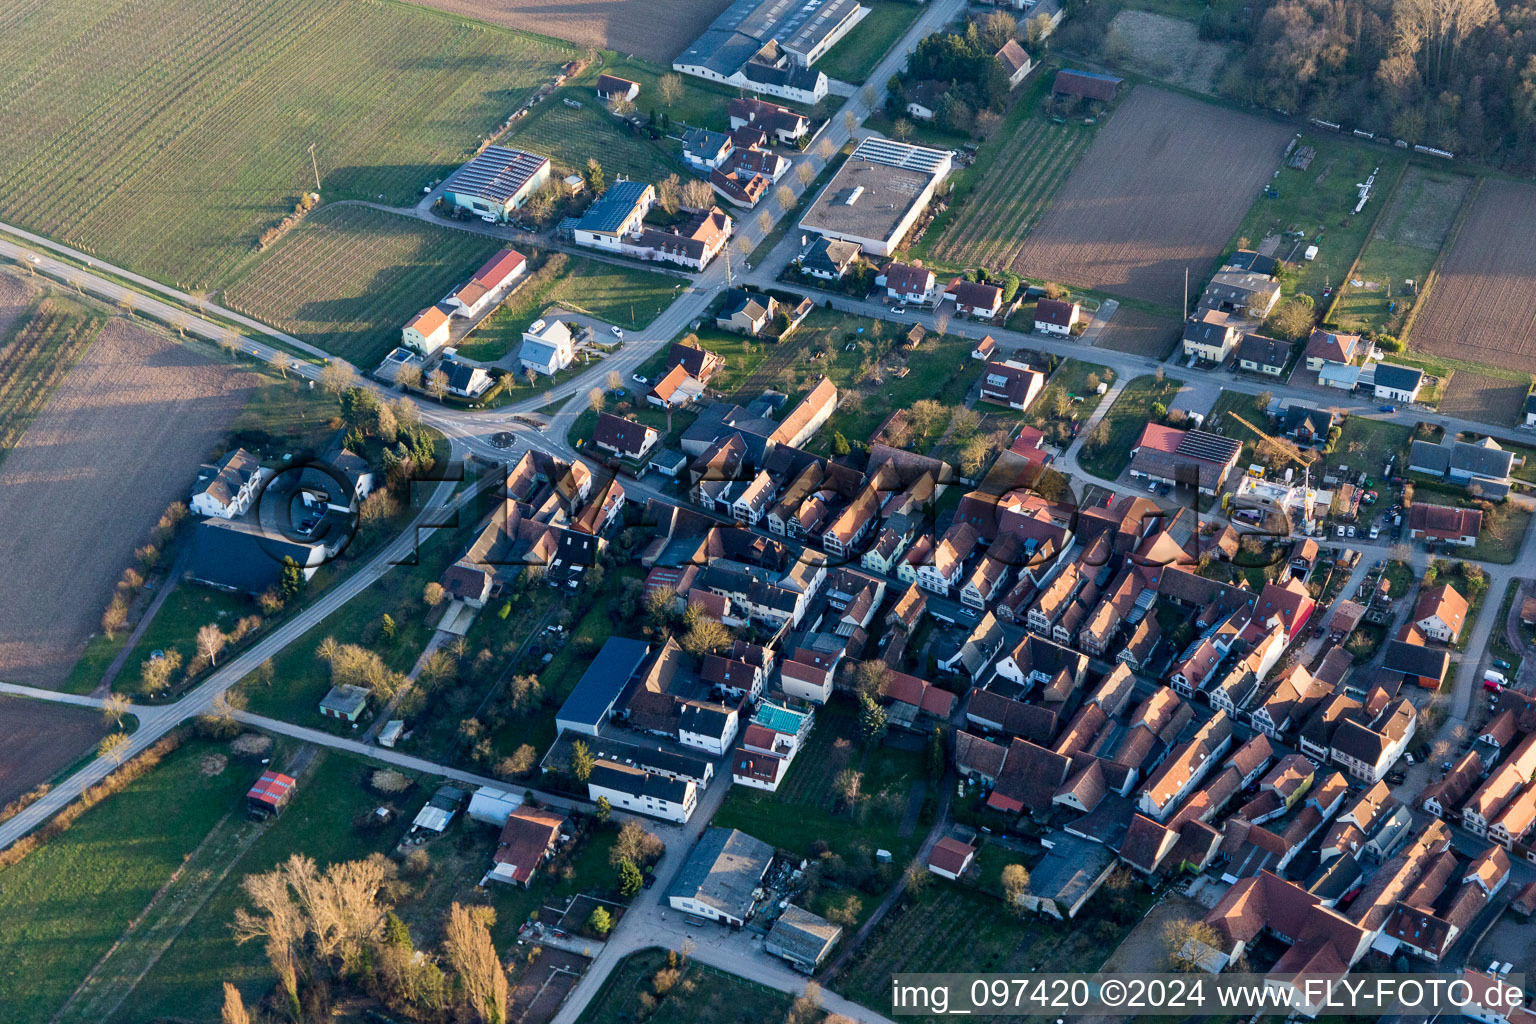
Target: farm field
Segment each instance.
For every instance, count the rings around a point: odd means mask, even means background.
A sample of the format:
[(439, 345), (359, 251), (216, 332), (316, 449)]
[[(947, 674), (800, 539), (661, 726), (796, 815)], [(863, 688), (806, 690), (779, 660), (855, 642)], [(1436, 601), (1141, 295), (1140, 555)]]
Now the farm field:
[[(936, 241), (929, 248), (930, 258), (945, 265), (959, 267), (1012, 265), (1030, 232), (1093, 138), (1093, 129), (1080, 123), (1056, 124), (1035, 113), (1005, 127), (994, 136), (995, 158), (966, 169), (958, 188), (966, 191), (952, 207)], [(1016, 111), (1026, 106), (1027, 101), (1020, 101)]]
[(1113, 350), (1163, 359), (1171, 352), (1178, 340), (1181, 323), (1176, 316), (1155, 314), (1121, 304), (1095, 342), (1095, 346)]
[(475, 360), (494, 361), (516, 350), (521, 343), (521, 332), (552, 306), (588, 314), (627, 330), (640, 330), (650, 323), (688, 281), (682, 277), (557, 252), (549, 254), (544, 266), (506, 300), (499, 309), (489, 316), (459, 344), (460, 353)]
[(1488, 180), (1482, 184), (1411, 325), (1408, 341), (1413, 350), (1527, 372), (1536, 372), (1536, 318), (1531, 297), (1536, 288), (1536, 248), (1530, 241), (1536, 234), (1536, 188), (1525, 184)]
[(883, 58), (908, 29), (922, 10), (922, 5), (904, 0), (870, 0), (866, 5), (870, 11), (852, 31), (816, 62), (815, 69), (825, 73), (828, 77), (861, 86)]
[(687, 4), (671, 0), (604, 0), (602, 4), (564, 0), (427, 0), (427, 6), (518, 30), (546, 34), (584, 46), (619, 50), (661, 62), (670, 62), (729, 4), (729, 0), (691, 0)]
[(102, 715), (89, 709), (12, 697), (0, 697), (0, 808), (50, 779), (92, 748), (108, 732), (108, 724)]
[(1251, 200), (1276, 165), (1286, 137), (1285, 129), (1259, 119), (1142, 85), (1125, 98), (1083, 156), (1014, 261), (1012, 269), (1025, 276), (1055, 280), (1178, 309), (1187, 267), (1191, 281), (1203, 281), (1234, 231)]
[[(0, 466), (0, 561), (8, 567), (0, 588), (0, 679), (49, 687), (61, 685), (107, 604), (115, 581), (168, 503), (184, 498), (196, 473), (263, 378), (213, 361), (190, 348), (124, 319), (111, 319)], [(70, 586), (37, 586), (37, 581), (57, 578), (62, 563), (70, 564)], [(70, 515), (38, 515), (38, 509), (70, 509)]]
[(38, 294), (38, 289), (30, 282), (18, 274), (7, 271), (0, 271), (0, 339), (8, 338), (11, 329), (31, 307)]
[(1464, 175), (1435, 171), (1416, 165), (1408, 167), (1361, 255), (1352, 279), (1343, 283), (1329, 319), (1346, 331), (1370, 329), (1399, 334), (1416, 300), (1411, 281), (1423, 286), (1475, 180)]
[(325, 199), (361, 198), (402, 204), (467, 158), (478, 143), (577, 52), (568, 44), (435, 14), (409, 5), (366, 0), (338, 5), (317, 0), (238, 0), (214, 6), (181, 0), (151, 0), (130, 10), (108, 0), (20, 0), (0, 14), (0, 132), (9, 142), (7, 167), (0, 179), (0, 217), (166, 281), (196, 290), (225, 287), (250, 259), (261, 233), (290, 213), (303, 191), (315, 188), (309, 148), (313, 142)]
[(0, 465), (17, 445), (30, 423), (96, 336), (103, 320), (75, 302), (57, 297), (49, 297), (10, 318), (17, 324), (14, 333), (0, 334), (0, 406)]
[(1220, 74), (1233, 55), (1232, 50), (1222, 43), (1201, 39), (1199, 31), (1200, 10), (1190, 16), (1181, 12), (1173, 14), (1134, 9), (1129, 5), (1111, 20), (1103, 42), (1103, 55), (1114, 64), (1189, 90), (1214, 95)]
[(1526, 396), (1530, 389), (1530, 380), (1509, 379), (1460, 370), (1452, 375), (1448, 383), (1443, 385), (1437, 409), (1443, 415), (1500, 426), (1510, 426), (1523, 421), (1523, 409)]
[(206, 759), (208, 746), (188, 743), (124, 789), (84, 813), (72, 827), (13, 866), (0, 871), (0, 917), (10, 923), (0, 936), (0, 953), (6, 966), (0, 973), (0, 1005), (5, 1005), (7, 1024), (44, 1024), (192, 850), (227, 813), (238, 810), (237, 800), (254, 777), (250, 770)]
[[(1295, 169), (1278, 160), (1279, 176), (1264, 184), (1278, 193), (1274, 199), (1256, 190), (1252, 205), (1236, 231), (1234, 248), (1251, 247), (1286, 262), (1292, 271), (1281, 279), (1283, 295), (1310, 294), (1318, 311), (1327, 308), (1326, 287), (1337, 287), (1364, 247), (1376, 218), (1402, 175), (1407, 160), (1395, 150), (1367, 146), (1335, 135), (1302, 133), (1296, 147), (1312, 147), (1317, 151), (1306, 170)], [(1379, 173), (1370, 200), (1358, 216), (1352, 214), (1359, 197), (1357, 186), (1375, 170)], [(1308, 262), (1303, 255), (1310, 244), (1319, 247), (1316, 257)]]
[(398, 343), (401, 326), (415, 313), (445, 296), (501, 246), (494, 238), (433, 225), (362, 206), (340, 206), (318, 210), (275, 246), (251, 273), (227, 291), (226, 304), (234, 310), (262, 320), (369, 370)]

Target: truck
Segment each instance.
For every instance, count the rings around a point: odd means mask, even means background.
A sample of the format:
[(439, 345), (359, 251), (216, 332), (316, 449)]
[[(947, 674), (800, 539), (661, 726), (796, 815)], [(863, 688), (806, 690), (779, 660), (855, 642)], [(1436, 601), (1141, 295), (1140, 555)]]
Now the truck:
[(1497, 692), (1501, 692), (1504, 687), (1508, 685), (1508, 680), (1503, 674), (1495, 670), (1490, 669), (1485, 671), (1483, 679), (1485, 688)]

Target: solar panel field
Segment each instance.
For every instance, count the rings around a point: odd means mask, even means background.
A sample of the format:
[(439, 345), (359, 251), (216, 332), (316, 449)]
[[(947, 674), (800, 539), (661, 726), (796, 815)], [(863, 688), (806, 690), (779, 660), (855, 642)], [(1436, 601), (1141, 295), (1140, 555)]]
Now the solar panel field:
[(216, 289), (228, 283), (252, 257), (260, 233), (284, 217), (314, 181), (309, 148), (313, 142), (325, 200), (360, 198), (405, 203), (429, 180), (443, 176), (576, 52), (567, 44), (398, 4), (363, 0), (234, 0), (216, 5), (185, 0), (17, 0), (0, 6), (0, 135), (8, 143), (0, 178), (0, 219), (44, 233), (162, 280), (195, 289)]

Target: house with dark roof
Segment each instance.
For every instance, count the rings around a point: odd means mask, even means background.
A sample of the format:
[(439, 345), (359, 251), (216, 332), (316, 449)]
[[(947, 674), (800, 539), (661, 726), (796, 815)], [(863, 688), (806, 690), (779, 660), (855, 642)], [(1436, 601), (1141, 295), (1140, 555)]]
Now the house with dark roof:
[(887, 299), (892, 302), (926, 305), (932, 301), (936, 293), (937, 283), (934, 274), (927, 268), (891, 260), (879, 269), (873, 283), (878, 288), (885, 287)]
[(611, 102), (620, 99), (631, 102), (637, 98), (640, 92), (640, 84), (611, 74), (604, 73), (599, 75), (595, 87), (596, 94), (600, 99)]
[(692, 780), (670, 777), (654, 771), (598, 758), (588, 779), (588, 799), (594, 802), (603, 797), (612, 806), (678, 823), (685, 823), (697, 807), (697, 787)]
[(829, 281), (841, 280), (858, 261), (862, 251), (860, 243), (817, 235), (800, 254), (797, 261), (801, 271), (810, 276)]
[(489, 374), (481, 367), (454, 359), (445, 359), (438, 368), (446, 375), (446, 387), (450, 393), (467, 398), (477, 398), (489, 390), (493, 382)]
[(698, 128), (688, 128), (683, 134), (681, 139), (683, 160), (697, 171), (709, 171), (720, 167), (730, 157), (734, 150), (734, 144), (729, 134)]
[(263, 483), (271, 474), (263, 470), (257, 457), (243, 448), (238, 447), (228, 453), (217, 463), (202, 466), (190, 497), (189, 508), (195, 514), (226, 519), (232, 519), (245, 514)]
[(1473, 441), (1448, 438), (1439, 445), (1417, 439), (1411, 443), (1408, 465), (1410, 471), (1436, 477), (1471, 490), (1475, 488), (1478, 495), (1492, 499), (1501, 499), (1507, 495), (1512, 485), (1512, 473), (1516, 463), (1516, 455), (1500, 445), (1489, 436)]
[(1181, 338), (1181, 347), (1184, 355), (1217, 364), (1223, 363), (1236, 346), (1241, 335), (1240, 324), (1232, 318), (1230, 313), (1214, 309), (1204, 309), (1189, 317), (1185, 322)]
[(1074, 302), (1041, 297), (1038, 301), (1033, 320), (1035, 332), (1065, 337), (1070, 336), (1074, 327), (1083, 320), (1080, 304)]
[(1424, 374), (1422, 369), (1386, 363), (1378, 363), (1374, 368), (1373, 394), (1376, 398), (1391, 401), (1409, 403), (1416, 401), (1422, 387)]
[(1238, 271), (1217, 271), (1199, 299), (1199, 311), (1212, 310), (1224, 312), (1250, 320), (1264, 320), (1279, 301), (1281, 289), (1279, 282), (1270, 275)]
[(946, 288), (941, 300), (953, 302), (958, 314), (976, 319), (991, 320), (999, 315), (1003, 307), (1003, 288), (989, 283), (967, 281), (962, 278), (955, 278)]
[(1132, 476), (1175, 485), (1195, 487), (1203, 494), (1215, 495), (1237, 463), (1242, 447), (1241, 441), (1201, 430), (1183, 430), (1148, 422), (1132, 452), (1130, 471)]
[(810, 120), (803, 115), (782, 106), (752, 97), (739, 97), (730, 100), (727, 107), (728, 119), (733, 130), (751, 126), (760, 129), (776, 142), (793, 145), (810, 133)]
[(716, 317), (717, 327), (753, 336), (759, 336), (768, 328), (778, 307), (778, 302), (769, 295), (737, 289), (726, 292), (722, 306)]
[(1292, 350), (1290, 343), (1253, 333), (1244, 335), (1236, 350), (1236, 361), (1239, 369), (1278, 378), (1282, 375), (1289, 362)]
[(980, 383), (980, 400), (1007, 406), (1025, 412), (1044, 389), (1046, 380), (1045, 374), (1025, 364), (1011, 360), (987, 362)]

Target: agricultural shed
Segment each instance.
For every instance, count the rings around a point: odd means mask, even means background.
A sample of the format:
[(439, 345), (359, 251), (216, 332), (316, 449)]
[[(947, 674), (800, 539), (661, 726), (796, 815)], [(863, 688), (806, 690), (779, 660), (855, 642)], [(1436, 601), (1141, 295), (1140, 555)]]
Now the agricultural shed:
[(297, 785), (295, 777), (269, 770), (263, 773), (247, 794), (248, 807), (251, 814), (257, 816), (265, 816), (277, 814), (290, 802)]
[(556, 723), (559, 732), (574, 731), (595, 736), (649, 651), (648, 645), (640, 641), (611, 636), (593, 659), (557, 714)]
[(1071, 69), (1060, 70), (1052, 86), (1053, 94), (1108, 103), (1114, 99), (1123, 80), (1114, 76)]

